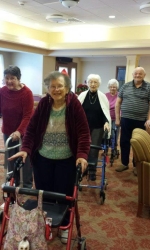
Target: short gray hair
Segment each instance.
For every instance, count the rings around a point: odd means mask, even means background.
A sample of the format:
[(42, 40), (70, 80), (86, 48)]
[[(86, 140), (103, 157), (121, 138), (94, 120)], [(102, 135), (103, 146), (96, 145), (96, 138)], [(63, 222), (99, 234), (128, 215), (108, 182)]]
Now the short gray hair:
[(57, 78), (62, 77), (64, 78), (65, 86), (70, 91), (72, 87), (71, 80), (69, 76), (62, 73), (58, 71), (54, 71), (49, 74), (47, 76), (44, 80), (45, 86), (46, 84), (47, 88), (52, 80), (56, 80)]
[(88, 84), (90, 80), (94, 78), (95, 80), (96, 78), (99, 84), (100, 87), (101, 81), (101, 77), (97, 74), (90, 74), (89, 76), (88, 74), (87, 81)]
[(136, 67), (133, 71), (133, 75), (137, 70), (140, 70), (144, 72), (145, 75), (146, 73), (146, 72), (144, 68), (140, 66)]
[(118, 90), (119, 86), (119, 82), (115, 79), (110, 79), (108, 82), (108, 89), (111, 85), (116, 84)]

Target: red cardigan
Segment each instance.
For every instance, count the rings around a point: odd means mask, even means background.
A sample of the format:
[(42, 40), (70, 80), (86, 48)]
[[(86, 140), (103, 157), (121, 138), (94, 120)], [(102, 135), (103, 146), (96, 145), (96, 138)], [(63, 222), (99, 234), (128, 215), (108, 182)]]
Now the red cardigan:
[(0, 89), (0, 114), (1, 112), (3, 118), (2, 131), (5, 134), (9, 136), (12, 132), (18, 131), (23, 135), (31, 117), (33, 113), (33, 95), (30, 89), (26, 86), (25, 86), (21, 89), (17, 91), (13, 91), (8, 89), (6, 85)]
[[(89, 128), (85, 114), (81, 104), (74, 93), (70, 92), (66, 97), (66, 130), (68, 137), (69, 145), (74, 157), (76, 158), (83, 158), (87, 160), (90, 148), (90, 143), (91, 141)], [(53, 100), (48, 94), (41, 99), (30, 121), (25, 134), (23, 141), (21, 150), (27, 152), (30, 156), (32, 161), (34, 157), (36, 152), (40, 149), (47, 126), (49, 119), (50, 113), (52, 106)]]

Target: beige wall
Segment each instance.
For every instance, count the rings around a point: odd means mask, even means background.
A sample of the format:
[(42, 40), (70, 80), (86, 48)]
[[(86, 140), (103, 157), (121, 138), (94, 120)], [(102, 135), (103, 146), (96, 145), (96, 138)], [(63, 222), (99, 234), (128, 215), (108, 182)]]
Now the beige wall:
[(91, 57), (92, 53), (95, 49), (122, 49), (133, 48), (131, 49), (140, 48), (149, 48), (150, 40), (150, 25), (144, 26), (123, 27), (119, 28), (106, 28), (97, 33), (97, 29), (92, 28), (92, 36), (89, 36), (89, 30), (85, 29), (81, 32), (80, 27), (76, 29), (69, 30), (65, 32), (45, 32), (25, 27), (7, 22), (1, 21), (0, 30), (0, 42), (4, 41), (6, 48), (9, 44), (7, 43), (15, 43), (20, 45), (24, 45), (29, 47), (38, 48), (45, 50), (44, 54), (48, 55), (53, 52), (59, 50), (70, 50), (81, 49), (81, 50), (89, 53), (89, 48), (91, 51)]

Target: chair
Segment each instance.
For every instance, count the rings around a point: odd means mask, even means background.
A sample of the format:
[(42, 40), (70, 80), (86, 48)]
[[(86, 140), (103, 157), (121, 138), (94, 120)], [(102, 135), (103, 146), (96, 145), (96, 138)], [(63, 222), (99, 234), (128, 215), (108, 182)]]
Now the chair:
[(150, 135), (144, 130), (136, 128), (133, 131), (131, 140), (130, 140), (133, 152), (134, 159), (137, 170), (138, 182), (138, 206), (137, 217), (141, 217), (142, 215), (143, 207), (146, 206), (150, 207)]

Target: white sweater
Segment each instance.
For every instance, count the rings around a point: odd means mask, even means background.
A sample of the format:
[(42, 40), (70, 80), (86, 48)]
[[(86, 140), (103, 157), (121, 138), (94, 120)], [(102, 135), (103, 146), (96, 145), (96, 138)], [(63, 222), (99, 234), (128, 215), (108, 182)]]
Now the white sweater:
[[(97, 90), (98, 96), (99, 101), (104, 114), (106, 117), (109, 123), (110, 131), (108, 135), (108, 137), (110, 137), (111, 129), (111, 120), (109, 106), (109, 102), (105, 94), (104, 94), (99, 90)], [(83, 92), (78, 96), (78, 98), (82, 105), (84, 101), (87, 94), (89, 90), (87, 90)]]

